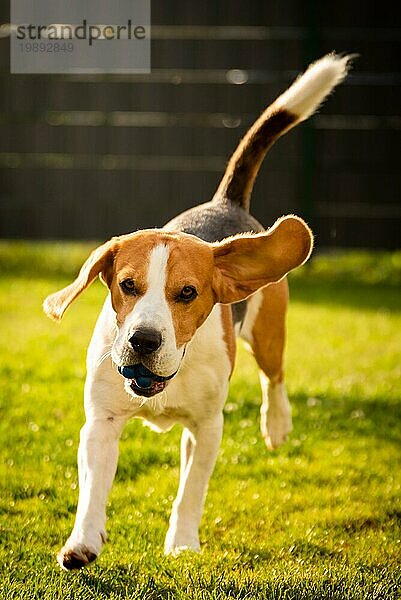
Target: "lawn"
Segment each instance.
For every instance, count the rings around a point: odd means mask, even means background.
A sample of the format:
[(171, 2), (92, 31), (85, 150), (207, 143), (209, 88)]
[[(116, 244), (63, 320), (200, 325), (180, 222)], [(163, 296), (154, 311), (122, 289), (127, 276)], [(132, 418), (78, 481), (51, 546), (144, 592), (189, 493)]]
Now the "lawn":
[(122, 440), (118, 472), (108, 505), (108, 543), (95, 566), (68, 574), (58, 568), (54, 556), (72, 527), (77, 497), (76, 453), (83, 414), (82, 397), (85, 349), (106, 289), (97, 282), (70, 309), (61, 324), (52, 323), (40, 312), (43, 297), (68, 282), (88, 248), (83, 245), (4, 244), (0, 244), (0, 359), (1, 381), (0, 408), (0, 599), (197, 599), (301, 599), (324, 598), (393, 599), (401, 596), (401, 525), (401, 253), (335, 255), (318, 258), (291, 278), (291, 304), (288, 322), (287, 381), (294, 414), (294, 430), (288, 443), (273, 454), (265, 449), (259, 430), (260, 393), (254, 362), (241, 346), (226, 408), (224, 439), (210, 487), (201, 528), (202, 554), (164, 558), (162, 548), (172, 500), (177, 488), (180, 428), (158, 437), (135, 420), (126, 427)]

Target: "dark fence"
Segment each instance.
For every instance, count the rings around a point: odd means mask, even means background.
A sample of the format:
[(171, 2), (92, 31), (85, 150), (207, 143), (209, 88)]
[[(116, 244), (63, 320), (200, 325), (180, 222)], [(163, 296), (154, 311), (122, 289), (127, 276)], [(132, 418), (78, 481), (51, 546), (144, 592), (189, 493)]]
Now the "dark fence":
[[(315, 230), (319, 246), (377, 247), (388, 248), (401, 247), (400, 160), (400, 86), (399, 47), (401, 29), (392, 28), (373, 3), (336, 3), (260, 1), (244, 2), (223, 0), (201, 4), (178, 0), (152, 3), (152, 71), (150, 75), (43, 76), (9, 74), (8, 37), (0, 38), (0, 237), (27, 238), (101, 239), (143, 227), (159, 226), (178, 212), (211, 198), (229, 157), (244, 132), (264, 107), (280, 93), (309, 61), (333, 49), (361, 53), (349, 78), (333, 95), (318, 115), (280, 140), (267, 157), (254, 190), (252, 211), (267, 227), (281, 214), (293, 212), (307, 218)], [(4, 23), (9, 15), (1, 14)]]

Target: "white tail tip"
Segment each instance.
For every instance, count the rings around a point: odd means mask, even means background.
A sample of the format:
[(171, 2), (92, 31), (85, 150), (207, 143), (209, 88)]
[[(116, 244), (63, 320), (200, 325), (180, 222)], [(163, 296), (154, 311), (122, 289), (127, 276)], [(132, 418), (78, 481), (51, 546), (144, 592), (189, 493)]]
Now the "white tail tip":
[(300, 121), (305, 120), (318, 109), (327, 96), (331, 93), (334, 88), (345, 79), (350, 68), (352, 59), (358, 55), (338, 55), (333, 52), (323, 57), (310, 65), (306, 71), (279, 97), (275, 103), (275, 107), (286, 110), (298, 116)]

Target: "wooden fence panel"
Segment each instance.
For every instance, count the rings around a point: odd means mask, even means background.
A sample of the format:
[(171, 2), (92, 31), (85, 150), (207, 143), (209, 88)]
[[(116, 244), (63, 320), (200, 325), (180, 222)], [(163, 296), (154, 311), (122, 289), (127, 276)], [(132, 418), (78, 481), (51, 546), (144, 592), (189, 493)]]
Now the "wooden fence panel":
[[(152, 3), (152, 72), (146, 76), (111, 75), (53, 76), (9, 75), (8, 38), (0, 38), (0, 236), (11, 238), (101, 239), (137, 228), (159, 226), (180, 211), (212, 197), (228, 159), (242, 135), (266, 105), (282, 91), (310, 59), (334, 49), (361, 53), (352, 73), (316, 117), (281, 139), (268, 156), (255, 185), (252, 205), (255, 216), (268, 227), (280, 215), (292, 212), (308, 217), (314, 228), (319, 246), (399, 247), (401, 242), (400, 175), (400, 144), (401, 118), (399, 114), (401, 78), (398, 50), (401, 32), (385, 21), (384, 12), (343, 2), (332, 5), (312, 1), (264, 2), (241, 3), (234, 0), (199, 4), (176, 0)], [(0, 13), (3, 22), (8, 19), (4, 5)]]

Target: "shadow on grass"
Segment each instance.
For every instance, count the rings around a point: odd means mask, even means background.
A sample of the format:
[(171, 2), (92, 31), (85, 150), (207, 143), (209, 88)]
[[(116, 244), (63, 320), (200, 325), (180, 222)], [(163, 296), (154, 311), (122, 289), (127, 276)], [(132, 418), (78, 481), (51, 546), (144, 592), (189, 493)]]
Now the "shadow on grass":
[[(401, 405), (393, 399), (383, 397), (377, 398), (360, 398), (345, 396), (326, 395), (320, 398), (314, 398), (312, 407), (308, 402), (308, 396), (304, 394), (291, 395), (291, 403), (297, 410), (297, 415), (294, 419), (294, 425), (300, 433), (310, 432), (313, 436), (314, 440), (329, 437), (335, 438), (352, 437), (367, 437), (371, 439), (383, 440), (397, 444), (401, 444)], [(259, 422), (259, 404), (256, 404), (252, 394), (234, 413), (229, 413), (224, 416), (227, 428), (231, 421), (247, 420)], [(291, 447), (287, 445), (282, 448), (293, 454), (299, 452), (299, 447), (295, 446)], [(291, 437), (296, 436), (296, 430)]]
[(336, 560), (341, 561), (343, 560), (342, 552), (328, 548), (321, 544), (313, 543), (307, 540), (297, 540), (287, 549), (282, 548), (277, 554), (277, 549), (273, 549), (269, 551), (263, 550), (257, 547), (248, 548), (241, 551), (241, 566), (253, 569), (262, 562), (267, 565), (271, 565), (279, 560), (287, 561), (290, 559), (296, 561), (302, 560), (303, 563), (308, 563), (312, 564), (317, 558), (321, 561), (327, 560), (334, 561)]
[(373, 517), (346, 518), (342, 521), (336, 520), (330, 524), (330, 528), (337, 528), (342, 531), (346, 531), (347, 533), (352, 535), (367, 531), (367, 530), (376, 532), (378, 531), (382, 531), (385, 526), (389, 527), (394, 531), (401, 527), (401, 510), (393, 509), (385, 510)]
[(401, 443), (401, 406), (392, 399), (383, 397), (377, 398), (361, 398), (326, 395), (319, 400), (319, 406), (310, 408), (306, 395), (299, 395), (292, 398), (293, 402), (298, 408), (298, 415), (297, 419), (301, 426), (303, 421), (307, 420), (308, 430), (312, 424), (314, 437), (324, 436), (325, 440), (328, 434), (333, 437), (364, 438), (380, 440), (396, 444)]
[(168, 452), (163, 446), (163, 440), (159, 438), (154, 441), (157, 443), (156, 450), (145, 446), (139, 453), (131, 450), (128, 445), (121, 453), (115, 480), (118, 482), (128, 481), (133, 481), (142, 475), (147, 473), (151, 468), (158, 467), (164, 470), (167, 468), (174, 468), (178, 465), (179, 457), (178, 449)]
[(327, 281), (318, 279), (314, 280), (290, 278), (290, 290), (291, 298), (296, 301), (314, 305), (324, 304), (330, 306), (346, 306), (351, 308), (378, 311), (389, 311), (393, 313), (397, 313), (401, 312), (401, 287), (382, 285), (371, 285), (359, 282), (355, 283), (346, 280), (332, 281)]
[(161, 600), (185, 599), (220, 600), (231, 598), (239, 600), (259, 599), (274, 600), (309, 600), (313, 598), (329, 598), (333, 600), (341, 600), (354, 598), (365, 599), (371, 598), (391, 600), (397, 598), (399, 586), (399, 575), (389, 572), (383, 567), (365, 568), (358, 572), (349, 571), (345, 565), (337, 571), (327, 562), (315, 576), (308, 575), (299, 580), (299, 576), (294, 576), (295, 581), (291, 581), (291, 576), (267, 572), (264, 581), (255, 581), (251, 575), (238, 574), (242, 566), (240, 565), (230, 573), (218, 573), (213, 572), (206, 574), (200, 573), (198, 567), (176, 575), (162, 568), (157, 575), (144, 578), (131, 568), (123, 567), (115, 567), (103, 572), (99, 569), (89, 572), (83, 572), (80, 577), (83, 588), (94, 598), (101, 598)]
[(128, 565), (130, 566), (120, 565), (104, 570), (100, 567), (81, 571), (79, 575), (82, 584), (90, 593), (93, 598), (103, 597), (108, 598), (117, 598), (126, 599), (131, 598), (148, 600), (152, 599), (171, 599), (176, 597), (177, 586), (170, 583), (160, 581), (156, 582), (155, 578), (151, 576), (144, 577), (144, 573), (140, 573), (138, 566)]
[[(297, 410), (297, 415), (294, 419), (294, 430), (287, 444), (280, 449), (280, 454), (290, 457), (307, 456), (321, 442), (347, 440), (347, 445), (352, 446), (354, 440), (370, 440), (371, 444), (384, 442), (396, 445), (401, 444), (401, 406), (393, 400), (384, 398), (360, 399), (327, 395), (313, 401), (317, 404), (309, 407), (307, 394), (299, 394), (291, 397), (292, 404)], [(179, 463), (179, 447), (171, 446), (164, 438), (155, 438), (156, 447), (143, 443), (140, 449), (131, 445), (128, 441), (121, 450), (116, 478), (116, 482), (133, 481), (154, 469), (162, 470), (177, 468)], [(257, 438), (262, 445), (262, 439), (259, 432), (259, 403), (255, 403), (254, 396), (250, 394), (249, 399), (245, 399), (235, 412), (225, 413), (225, 433), (238, 440), (253, 437), (254, 433), (229, 432), (233, 428), (238, 429), (238, 422), (252, 422), (256, 432)], [(254, 453), (243, 449), (239, 457), (239, 464), (246, 465), (254, 463)], [(301, 443), (297, 437), (307, 435), (309, 442)], [(141, 436), (142, 432), (140, 428), (134, 431), (136, 436)], [(313, 448), (309, 443), (313, 437)]]

